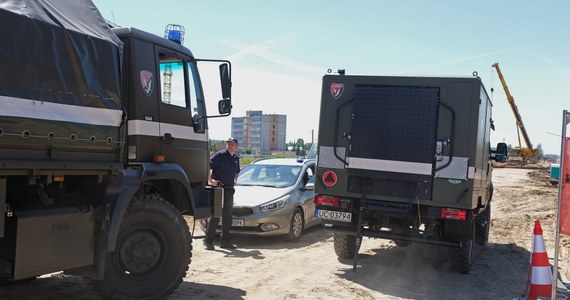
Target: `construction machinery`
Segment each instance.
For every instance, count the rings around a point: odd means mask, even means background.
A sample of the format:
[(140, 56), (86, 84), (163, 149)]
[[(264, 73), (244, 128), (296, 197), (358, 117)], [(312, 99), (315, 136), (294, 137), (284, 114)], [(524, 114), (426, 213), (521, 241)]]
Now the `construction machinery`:
[[(496, 70), (507, 97), (508, 102), (511, 108), (516, 120), (517, 129), (518, 147), (513, 147), (512, 151), (509, 155), (510, 160), (517, 160), (523, 162), (536, 161), (538, 154), (538, 149), (534, 148), (531, 142), (525, 127), (523, 123), (522, 118), (516, 105), (514, 99), (509, 90), (502, 74), (499, 67), (498, 62), (492, 65)], [(523, 148), (521, 142), (521, 134), (522, 134), (526, 147), (527, 148)]]

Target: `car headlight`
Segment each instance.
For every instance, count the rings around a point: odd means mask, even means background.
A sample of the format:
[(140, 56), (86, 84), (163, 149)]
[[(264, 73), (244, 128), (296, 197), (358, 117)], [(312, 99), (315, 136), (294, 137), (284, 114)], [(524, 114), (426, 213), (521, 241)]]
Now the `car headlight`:
[(259, 206), (261, 212), (264, 212), (276, 210), (283, 208), (286, 205), (290, 198), (290, 196), (286, 196), (281, 198), (280, 198), (265, 204)]

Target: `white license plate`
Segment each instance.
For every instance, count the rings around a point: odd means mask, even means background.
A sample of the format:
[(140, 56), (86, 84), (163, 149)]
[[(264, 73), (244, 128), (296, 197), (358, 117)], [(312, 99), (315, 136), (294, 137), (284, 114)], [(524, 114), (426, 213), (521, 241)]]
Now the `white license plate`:
[(243, 219), (235, 219), (235, 217), (232, 221), (232, 226), (238, 226), (242, 227), (245, 226), (245, 223)]
[[(234, 218), (233, 220), (232, 218), (232, 224), (231, 226), (237, 227), (241, 227), (245, 226), (245, 221), (242, 219), (238, 219)], [(219, 226), (220, 225), (221, 227), (222, 223), (222, 218), (220, 218)]]
[(320, 210), (317, 211), (319, 217), (326, 220), (330, 220), (342, 222), (351, 222), (352, 214), (352, 213), (336, 211)]

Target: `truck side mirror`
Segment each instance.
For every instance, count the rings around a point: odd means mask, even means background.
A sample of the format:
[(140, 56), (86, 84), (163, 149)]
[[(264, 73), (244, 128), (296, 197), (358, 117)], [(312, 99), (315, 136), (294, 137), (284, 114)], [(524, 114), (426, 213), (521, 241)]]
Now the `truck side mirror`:
[(219, 65), (220, 79), (221, 80), (222, 96), (223, 99), (231, 99), (231, 84), (232, 86), (231, 79), (230, 67), (229, 63), (224, 63)]
[(501, 143), (498, 143), (496, 148), (495, 161), (500, 162), (505, 162), (507, 159), (508, 154), (507, 153), (507, 147), (506, 143)]
[(226, 114), (230, 114), (231, 112), (232, 107), (231, 102), (229, 99), (223, 99), (218, 102), (218, 108), (219, 114), (225, 115)]

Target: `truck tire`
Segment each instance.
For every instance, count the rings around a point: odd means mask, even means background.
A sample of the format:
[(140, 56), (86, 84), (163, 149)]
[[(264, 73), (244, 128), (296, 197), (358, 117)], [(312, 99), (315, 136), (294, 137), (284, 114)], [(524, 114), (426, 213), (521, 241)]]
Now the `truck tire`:
[(192, 254), (192, 240), (187, 223), (176, 208), (161, 198), (156, 196), (143, 195), (135, 198), (126, 213), (120, 227), (115, 251), (107, 254), (105, 266), (104, 279), (93, 281), (94, 287), (108, 298), (135, 299), (160, 299), (165, 298), (175, 290), (182, 281), (187, 272)]
[(288, 240), (292, 242), (298, 242), (303, 232), (304, 226), (304, 218), (302, 213), (300, 209), (296, 208), (292, 216), (290, 223), (288, 236)]
[[(452, 249), (451, 255), (451, 259), (454, 266), (458, 269), (460, 273), (464, 274), (468, 274), (471, 270), (473, 254), (474, 244), (474, 228), (464, 237), (462, 241), (462, 245), (458, 248)], [(475, 223), (473, 227), (477, 225), (475, 225)]]
[(338, 233), (334, 233), (334, 249), (337, 256), (344, 259), (349, 258), (353, 258), (354, 256), (356, 244), (356, 236)]

